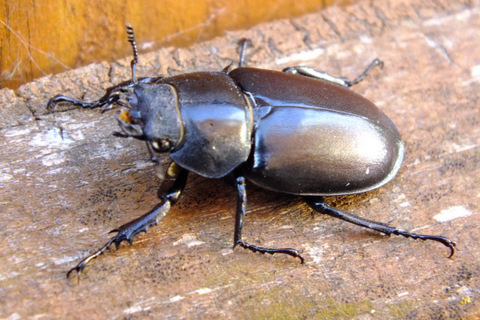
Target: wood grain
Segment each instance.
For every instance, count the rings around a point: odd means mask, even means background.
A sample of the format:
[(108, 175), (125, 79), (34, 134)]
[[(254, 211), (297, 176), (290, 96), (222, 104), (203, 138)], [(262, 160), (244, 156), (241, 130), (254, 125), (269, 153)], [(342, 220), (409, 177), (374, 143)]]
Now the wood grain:
[(277, 19), (297, 17), (320, 9), (333, 3), (340, 5), (349, 0), (280, 0), (265, 2), (260, 5), (257, 0), (230, 1), (206, 0), (187, 1), (177, 0), (110, 0), (96, 1), (80, 0), (74, 1), (52, 0), (3, 0), (0, 9), (0, 87), (18, 88), (18, 86), (39, 77), (80, 67), (94, 62), (105, 61), (111, 62), (130, 54), (129, 48), (124, 45), (125, 32), (123, 26), (127, 23), (134, 25), (139, 38), (138, 46), (141, 52), (150, 52), (166, 46), (186, 47), (190, 45), (224, 35), (226, 30), (236, 30), (249, 28), (259, 23)]

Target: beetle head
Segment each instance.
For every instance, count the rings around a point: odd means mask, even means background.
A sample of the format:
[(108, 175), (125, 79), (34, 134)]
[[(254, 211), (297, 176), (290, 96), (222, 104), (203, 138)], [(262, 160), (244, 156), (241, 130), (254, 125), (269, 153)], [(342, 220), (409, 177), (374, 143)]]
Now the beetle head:
[(61, 95), (51, 98), (48, 103), (47, 108), (53, 108), (57, 103), (68, 102), (86, 108), (102, 108), (104, 112), (116, 105), (124, 107), (123, 111), (116, 117), (122, 132), (115, 132), (115, 136), (132, 137), (146, 141), (153, 150), (159, 152), (171, 152), (181, 145), (183, 134), (183, 124), (181, 115), (178, 105), (178, 98), (174, 87), (163, 82), (163, 78), (154, 78), (148, 77), (136, 79), (135, 68), (138, 58), (138, 54), (133, 29), (128, 23), (127, 30), (128, 40), (131, 44), (133, 52), (133, 58), (131, 62), (132, 74), (132, 79), (107, 89), (105, 95), (96, 102), (85, 102)]
[(122, 95), (126, 97), (128, 109), (123, 110), (117, 117), (119, 125), (123, 132), (119, 135), (126, 136), (130, 136), (138, 139), (147, 141), (156, 152), (168, 152), (173, 150), (179, 146), (183, 137), (183, 126), (181, 114), (178, 105), (178, 98), (175, 89), (170, 85), (161, 82), (159, 78), (157, 82), (144, 82), (140, 81), (132, 87), (128, 87)]
[(133, 28), (130, 24), (126, 25), (128, 40), (131, 44), (133, 53), (133, 58), (131, 62), (132, 74), (132, 80), (126, 85), (119, 87), (110, 94), (110, 97), (118, 92), (117, 104), (121, 104), (121, 97), (126, 97), (127, 105), (130, 109), (122, 111), (117, 118), (119, 125), (123, 132), (123, 136), (131, 136), (138, 139), (147, 141), (150, 147), (157, 152), (168, 152), (174, 150), (181, 142), (183, 135), (183, 127), (181, 115), (178, 105), (178, 98), (175, 89), (171, 86), (162, 82), (162, 78), (148, 78), (136, 79), (135, 67), (138, 60), (138, 53)]

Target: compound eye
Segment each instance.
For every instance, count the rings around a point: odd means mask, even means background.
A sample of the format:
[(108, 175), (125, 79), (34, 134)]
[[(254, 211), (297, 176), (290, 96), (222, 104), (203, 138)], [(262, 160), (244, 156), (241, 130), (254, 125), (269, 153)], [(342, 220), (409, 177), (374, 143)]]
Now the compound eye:
[(170, 141), (166, 139), (162, 139), (164, 140), (155, 140), (151, 142), (151, 144), (153, 148), (156, 152), (165, 152), (171, 150), (172, 145)]

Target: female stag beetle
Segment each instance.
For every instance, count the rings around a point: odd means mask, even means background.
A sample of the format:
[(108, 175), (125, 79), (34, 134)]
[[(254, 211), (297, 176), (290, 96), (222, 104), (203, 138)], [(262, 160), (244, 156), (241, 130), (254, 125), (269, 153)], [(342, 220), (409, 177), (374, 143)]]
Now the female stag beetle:
[(198, 72), (166, 77), (135, 78), (135, 68), (138, 58), (133, 28), (127, 24), (127, 34), (133, 50), (132, 79), (108, 89), (106, 95), (95, 102), (88, 103), (59, 95), (47, 102), (50, 109), (60, 102), (67, 102), (86, 108), (101, 108), (107, 110), (118, 104), (125, 109), (116, 117), (122, 132), (115, 132), (117, 136), (134, 138), (145, 141), (154, 161), (156, 153), (168, 152), (172, 161), (159, 191), (160, 203), (147, 213), (113, 230), (118, 233), (101, 248), (83, 260), (66, 275), (74, 271), (79, 274), (91, 260), (97, 257), (114, 243), (117, 247), (124, 239), (131, 243), (138, 233), (157, 223), (178, 200), (186, 184), (188, 172), (192, 172), (208, 178), (234, 177), (237, 193), (237, 201), (233, 247), (240, 246), (254, 252), (287, 254), (305, 261), (298, 250), (287, 248), (266, 248), (250, 244), (242, 239), (242, 228), (246, 210), (246, 179), (265, 189), (301, 196), (316, 211), (389, 235), (393, 234), (416, 239), (439, 241), (450, 249), (450, 258), (455, 252), (455, 243), (446, 237), (418, 234), (404, 231), (347, 213), (329, 206), (321, 197), (360, 193), (375, 189), (390, 181), (397, 173), (403, 160), (404, 146), (399, 133), (392, 121), (370, 101), (347, 89), (362, 80), (372, 68), (383, 63), (377, 59), (355, 80), (334, 77), (307, 67), (286, 68), (283, 72), (243, 67), (243, 60), (246, 42), (242, 46), (239, 67), (230, 71), (226, 68), (221, 72)]

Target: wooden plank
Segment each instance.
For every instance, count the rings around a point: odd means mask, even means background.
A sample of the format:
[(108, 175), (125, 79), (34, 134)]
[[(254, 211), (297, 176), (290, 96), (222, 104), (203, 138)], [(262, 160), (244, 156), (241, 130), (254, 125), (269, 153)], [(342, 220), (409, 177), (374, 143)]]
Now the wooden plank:
[(249, 37), (255, 46), (247, 52), (248, 65), (280, 70), (287, 65), (305, 64), (333, 74), (354, 77), (376, 56), (386, 61), (384, 70), (376, 70), (353, 90), (372, 100), (397, 124), (406, 144), (406, 157), (397, 178), (382, 188), (362, 195), (327, 198), (329, 204), (374, 220), (386, 221), (403, 229), (447, 236), (458, 243), (458, 253), (447, 260), (448, 250), (440, 244), (393, 237), (384, 237), (328, 217), (311, 215), (311, 210), (296, 197), (272, 193), (249, 186), (249, 214), (245, 223), (244, 238), (258, 245), (285, 246), (303, 249), (306, 264), (285, 255), (266, 256), (232, 248), (235, 191), (222, 181), (191, 177), (182, 199), (156, 227), (137, 237), (133, 247), (123, 245), (96, 260), (86, 269), (79, 282), (65, 279), (66, 270), (109, 239), (108, 231), (149, 210), (156, 202), (156, 189), (159, 184), (143, 143), (110, 136), (117, 129), (114, 113), (68, 108), (49, 114), (44, 108), (49, 97), (61, 93), (88, 100), (100, 97), (106, 87), (129, 78), (129, 60), (98, 64), (32, 82), (15, 91), (0, 90), (1, 125), (0, 194), (0, 318), (158, 318), (181, 319), (204, 318), (305, 318), (418, 319), (479, 317), (480, 262), (479, 237), (480, 116), (478, 111), (480, 72), (480, 7), (468, 1), (399, 1), (362, 3), (344, 8), (332, 8), (296, 19), (276, 21), (184, 49), (166, 49), (140, 57), (139, 75), (173, 74), (198, 70), (219, 70), (237, 59), (235, 44), (240, 37)]
[(57, 73), (101, 61), (111, 62), (130, 54), (129, 46), (124, 46), (124, 31), (121, 27), (128, 22), (136, 26), (136, 32), (142, 40), (138, 42), (140, 52), (150, 52), (166, 46), (186, 47), (194, 43), (209, 40), (224, 34), (226, 30), (236, 30), (249, 28), (257, 24), (278, 19), (297, 17), (320, 9), (333, 3), (340, 5), (350, 1), (346, 0), (277, 0), (273, 2), (266, 2), (259, 6), (257, 0), (224, 1), (198, 0), (194, 1), (170, 0), (157, 1), (147, 0), (138, 0), (68, 1), (58, 0), (42, 1), (11, 0), (2, 2), (0, 9), (0, 87), (18, 88), (20, 85), (51, 73)]

